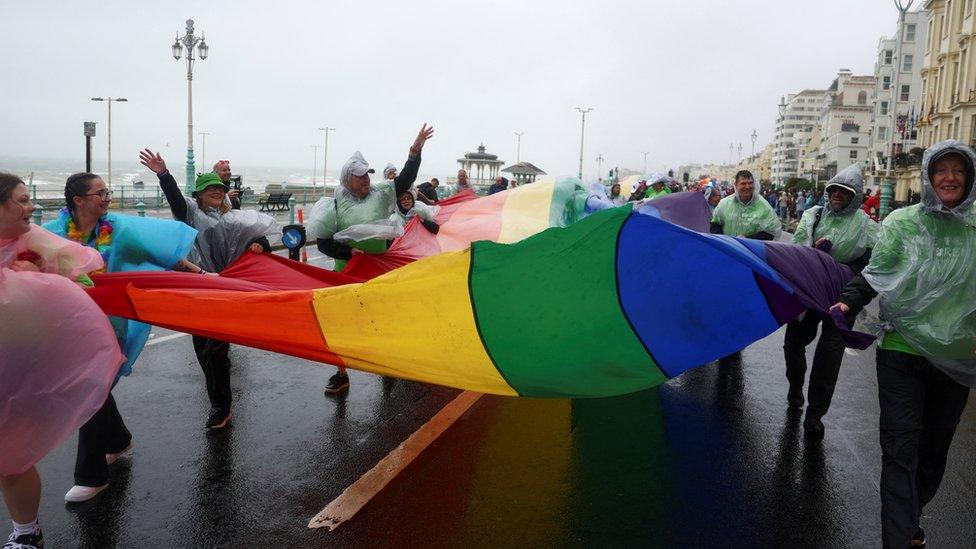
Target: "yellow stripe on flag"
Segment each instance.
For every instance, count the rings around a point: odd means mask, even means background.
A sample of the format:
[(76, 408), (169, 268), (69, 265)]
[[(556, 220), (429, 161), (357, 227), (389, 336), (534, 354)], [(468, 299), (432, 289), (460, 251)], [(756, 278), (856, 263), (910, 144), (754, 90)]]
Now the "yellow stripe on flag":
[(494, 394), (517, 396), (516, 392), (502, 378), (486, 353), (476, 327), (468, 289), (469, 251), (443, 253), (412, 263), (365, 283), (315, 290), (313, 298), (313, 307), (330, 350), (343, 357), (347, 366), (369, 372)]
[(501, 213), (501, 230), (497, 241), (501, 243), (510, 243), (519, 241), (527, 237), (540, 232), (550, 227), (550, 211), (555, 184), (555, 180), (543, 182), (538, 182), (521, 186), (509, 191)]

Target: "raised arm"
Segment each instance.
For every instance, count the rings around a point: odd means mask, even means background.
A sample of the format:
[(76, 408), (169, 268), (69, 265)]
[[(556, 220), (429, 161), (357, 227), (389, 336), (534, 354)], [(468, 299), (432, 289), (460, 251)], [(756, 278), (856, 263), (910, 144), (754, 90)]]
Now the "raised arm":
[(409, 189), (411, 185), (415, 182), (419, 169), (421, 161), (421, 152), (425, 142), (433, 136), (434, 129), (424, 124), (414, 141), (409, 150), (409, 156), (402, 170), (394, 180), (394, 187), (397, 196)]
[(172, 175), (168, 170), (164, 161), (159, 153), (154, 153), (148, 149), (140, 151), (140, 163), (155, 173), (159, 179), (160, 186), (166, 198), (175, 219), (183, 222), (187, 222), (187, 207), (186, 200), (179, 188), (178, 184)]

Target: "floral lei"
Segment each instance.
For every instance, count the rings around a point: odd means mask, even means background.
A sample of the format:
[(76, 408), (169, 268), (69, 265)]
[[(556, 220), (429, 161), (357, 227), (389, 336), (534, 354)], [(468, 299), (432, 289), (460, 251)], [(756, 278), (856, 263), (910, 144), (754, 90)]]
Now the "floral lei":
[(95, 237), (93, 242), (89, 240), (89, 235), (85, 235), (81, 234), (67, 208), (63, 208), (60, 213), (65, 216), (65, 221), (66, 235), (68, 239), (84, 245), (93, 247), (99, 252), (106, 266), (96, 272), (104, 272), (108, 265), (111, 248), (113, 229), (111, 222), (106, 218), (99, 219), (95, 231)]

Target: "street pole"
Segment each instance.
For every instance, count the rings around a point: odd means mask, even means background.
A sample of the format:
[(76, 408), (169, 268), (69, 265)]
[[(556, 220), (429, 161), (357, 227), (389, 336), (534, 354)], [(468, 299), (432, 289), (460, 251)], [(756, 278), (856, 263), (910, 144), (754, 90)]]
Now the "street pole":
[(900, 98), (900, 79), (903, 36), (905, 15), (915, 0), (894, 0), (895, 7), (899, 11), (899, 15), (896, 39), (896, 54), (892, 64), (893, 75), (891, 88), (889, 93), (892, 107), (889, 111), (890, 117), (890, 125), (888, 133), (888, 152), (885, 177), (882, 183), (879, 211), (879, 218), (883, 219), (890, 213), (894, 195), (894, 182), (892, 170), (894, 151), (894, 135), (897, 125), (898, 102)]
[(325, 195), (327, 188), (326, 184), (327, 180), (327, 163), (328, 151), (329, 131), (335, 131), (335, 129), (327, 126), (325, 127), (317, 128), (321, 131), (325, 131), (324, 159), (323, 162), (323, 196)]
[(195, 48), (199, 55), (200, 60), (205, 60), (209, 52), (209, 47), (206, 43), (204, 37), (195, 37), (194, 32), (194, 23), (193, 19), (187, 19), (185, 35), (181, 38), (177, 33), (177, 38), (171, 48), (173, 57), (178, 61), (186, 49), (186, 59), (188, 90), (188, 138), (185, 188), (188, 194), (192, 191), (195, 178), (195, 169), (193, 151), (192, 93), (192, 70), (195, 57)]
[(96, 122), (84, 122), (83, 127), (83, 131), (85, 138), (86, 155), (85, 172), (91, 173), (91, 161), (92, 157), (91, 152), (91, 140), (95, 135)]
[(598, 167), (598, 181), (602, 181), (602, 165), (604, 161), (604, 157), (603, 158), (602, 154), (599, 154), (596, 159)]
[(580, 152), (578, 177), (581, 181), (583, 177), (583, 156), (584, 146), (585, 124), (585, 117), (587, 113), (593, 110), (592, 108), (588, 108), (576, 107), (576, 110), (582, 114), (581, 127), (581, 135)]
[(523, 132), (514, 132), (514, 133), (517, 137), (517, 158), (516, 163), (520, 163), (520, 146), (521, 136), (525, 133)]
[(645, 177), (647, 176), (647, 166), (646, 168), (647, 161), (647, 157), (649, 153), (650, 152), (643, 152), (643, 169), (642, 176)]
[(206, 167), (205, 152), (206, 140), (206, 136), (211, 134), (207, 132), (198, 132), (202, 137), (202, 141), (201, 162), (202, 166)]
[[(313, 171), (312, 182), (313, 190), (316, 183), (317, 158), (317, 152), (320, 147), (319, 145), (310, 145), (313, 149)], [(323, 180), (323, 186), (324, 184), (324, 178)]]
[(758, 135), (757, 136), (757, 131), (754, 129), (750, 137), (751, 137), (752, 145), (752, 156), (755, 156), (755, 146)]
[(107, 102), (108, 106), (108, 125), (107, 140), (108, 156), (107, 160), (108, 164), (107, 169), (107, 186), (111, 191), (112, 185), (112, 124), (111, 107), (113, 102), (127, 102), (127, 98), (115, 98), (109, 97), (105, 98), (99, 97), (95, 97), (90, 100), (100, 102)]

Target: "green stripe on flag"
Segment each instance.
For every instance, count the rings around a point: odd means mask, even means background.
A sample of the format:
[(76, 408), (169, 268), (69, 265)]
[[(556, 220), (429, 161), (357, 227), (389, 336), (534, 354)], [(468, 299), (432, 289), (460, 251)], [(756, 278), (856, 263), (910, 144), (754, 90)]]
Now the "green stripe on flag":
[(630, 208), (613, 208), (593, 215), (565, 229), (550, 229), (515, 244), (505, 245), (484, 241), (472, 244), (471, 293), (481, 337), (496, 366), (511, 386), (523, 396), (599, 397), (636, 391), (663, 383), (667, 379), (650, 357), (630, 326), (619, 305), (615, 271), (617, 234), (630, 213)]

